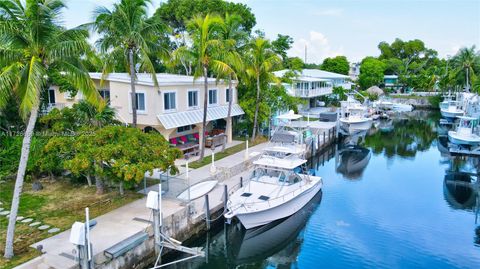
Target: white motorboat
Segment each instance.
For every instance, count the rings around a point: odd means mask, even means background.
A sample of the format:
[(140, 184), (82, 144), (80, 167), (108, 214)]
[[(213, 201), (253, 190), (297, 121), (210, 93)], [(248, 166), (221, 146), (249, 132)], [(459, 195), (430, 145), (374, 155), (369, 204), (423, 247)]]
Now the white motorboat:
[(458, 103), (455, 101), (449, 101), (448, 106), (443, 105), (443, 108), (440, 109), (442, 117), (451, 119), (453, 118), (460, 117), (464, 115), (464, 111), (458, 107)]
[(372, 123), (372, 119), (367, 116), (367, 108), (361, 104), (357, 101), (350, 97), (349, 97), (347, 101), (341, 101), (341, 116), (339, 120), (340, 122), (340, 127), (349, 134), (370, 129)]
[(273, 221), (285, 218), (294, 214), (313, 198), (322, 186), (322, 179), (305, 171), (305, 153), (310, 149), (306, 146), (315, 144), (315, 140), (308, 125), (296, 121), (303, 117), (292, 112), (278, 116), (279, 123), (278, 128), (273, 134), (270, 143), (265, 147), (264, 152), (260, 158), (253, 162), (254, 168), (251, 178), (245, 185), (231, 194), (226, 209), (225, 217), (228, 221), (235, 217), (239, 219), (245, 228), (249, 229), (267, 224)]
[(398, 112), (409, 112), (413, 110), (415, 108), (412, 105), (408, 104), (394, 103), (393, 105), (393, 109), (391, 110)]
[(273, 221), (285, 218), (294, 214), (309, 202), (322, 188), (322, 178), (305, 173), (302, 173), (302, 168), (307, 161), (295, 155), (289, 155), (283, 158), (267, 155), (265, 155), (253, 163), (255, 167), (251, 179), (245, 186), (236, 191), (231, 195), (227, 205), (227, 210), (224, 216), (227, 220), (237, 217), (246, 229), (249, 229), (267, 224)]
[(391, 102), (386, 100), (381, 99), (381, 100), (376, 101), (373, 103), (373, 107), (382, 110), (392, 110), (394, 105), (395, 104)]
[(480, 145), (480, 135), (475, 134), (475, 130), (478, 124), (478, 120), (474, 118), (470, 117), (459, 117), (460, 120), (457, 129), (454, 131), (449, 131), (448, 134), (449, 141), (454, 144), (461, 145), (475, 146)]

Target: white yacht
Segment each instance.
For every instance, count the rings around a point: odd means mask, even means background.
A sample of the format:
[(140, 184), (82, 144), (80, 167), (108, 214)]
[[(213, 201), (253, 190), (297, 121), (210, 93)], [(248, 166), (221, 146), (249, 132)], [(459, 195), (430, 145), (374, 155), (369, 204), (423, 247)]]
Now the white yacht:
[(340, 127), (345, 131), (350, 134), (370, 129), (372, 123), (372, 119), (366, 116), (367, 114), (367, 108), (352, 98), (349, 97), (349, 100), (341, 102), (341, 116), (339, 120), (340, 122)]
[(246, 229), (249, 229), (267, 224), (273, 221), (285, 218), (294, 214), (309, 202), (322, 188), (322, 178), (305, 173), (302, 173), (302, 167), (307, 161), (291, 154), (287, 157), (281, 158), (268, 155), (265, 155), (253, 163), (255, 166), (252, 177), (246, 185), (232, 194), (227, 204), (227, 210), (224, 215), (227, 220), (237, 217)]
[(449, 119), (453, 119), (464, 115), (464, 111), (458, 106), (458, 102), (454, 101), (448, 101), (448, 104), (441, 104), (441, 109), (440, 109), (442, 117)]
[(462, 116), (458, 118), (460, 119), (457, 129), (454, 131), (449, 131), (448, 134), (449, 141), (454, 144), (461, 145), (476, 146), (480, 145), (480, 136), (474, 133), (479, 121), (475, 118)]
[(308, 203), (322, 188), (322, 179), (306, 171), (305, 165), (307, 161), (304, 157), (307, 150), (307, 143), (303, 142), (304, 136), (308, 137), (308, 131), (303, 128), (288, 128), (294, 125), (290, 121), (300, 119), (301, 116), (291, 113), (277, 117), (277, 119), (288, 120), (289, 124), (283, 126), (274, 133), (270, 142), (259, 159), (253, 162), (254, 167), (252, 175), (248, 182), (242, 187), (230, 195), (224, 216), (228, 221), (235, 217), (239, 219), (245, 228), (249, 229), (267, 224), (273, 221), (291, 216)]

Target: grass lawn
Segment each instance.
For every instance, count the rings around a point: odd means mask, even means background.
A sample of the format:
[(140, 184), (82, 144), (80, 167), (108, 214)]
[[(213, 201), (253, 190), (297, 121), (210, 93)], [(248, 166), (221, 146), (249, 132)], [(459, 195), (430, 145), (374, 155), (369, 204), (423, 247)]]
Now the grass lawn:
[[(224, 158), (231, 155), (239, 152), (245, 149), (246, 145), (245, 146), (246, 142), (237, 145), (226, 149), (222, 152), (219, 152), (215, 153), (215, 159), (216, 161)], [(205, 157), (201, 160), (199, 160), (189, 163), (189, 168), (197, 169), (198, 168), (202, 167), (211, 163), (211, 157), (207, 156), (209, 157)], [(250, 144), (249, 142), (249, 147), (253, 147), (254, 146), (268, 141), (266, 137), (259, 137), (254, 141), (253, 146), (251, 142)]]
[[(142, 195), (131, 191), (125, 191), (125, 195), (121, 197), (116, 190), (108, 191), (102, 195), (95, 195), (95, 187), (90, 187), (83, 185), (74, 185), (64, 181), (59, 180), (55, 182), (47, 181), (42, 181), (43, 190), (36, 192), (31, 191), (31, 184), (26, 182), (24, 188), (21, 198), (18, 216), (29, 217), (44, 224), (59, 228), (63, 231), (69, 229), (74, 221), (84, 221), (84, 208), (89, 206), (91, 219), (142, 197)], [(0, 216), (0, 268), (12, 268), (41, 254), (29, 246), (34, 243), (51, 236), (47, 231), (41, 231), (24, 223), (17, 222), (14, 248), (15, 258), (9, 261), (3, 258), (8, 220), (5, 216)], [(0, 207), (9, 210), (14, 186), (14, 180), (9, 180), (0, 182), (0, 200), (3, 204)]]

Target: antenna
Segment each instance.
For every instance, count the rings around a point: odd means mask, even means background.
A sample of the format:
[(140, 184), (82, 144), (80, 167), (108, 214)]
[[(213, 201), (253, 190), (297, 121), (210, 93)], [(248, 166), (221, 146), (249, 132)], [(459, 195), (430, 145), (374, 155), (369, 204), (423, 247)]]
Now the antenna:
[(305, 52), (304, 59), (304, 63), (307, 63), (307, 44), (305, 44)]

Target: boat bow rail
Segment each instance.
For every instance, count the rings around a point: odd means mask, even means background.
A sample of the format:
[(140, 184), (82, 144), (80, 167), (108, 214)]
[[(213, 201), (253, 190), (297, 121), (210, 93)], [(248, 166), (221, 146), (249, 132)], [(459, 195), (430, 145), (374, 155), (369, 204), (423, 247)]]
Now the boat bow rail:
[[(269, 209), (280, 205), (295, 198), (305, 191), (311, 189), (309, 185), (312, 183), (310, 176), (306, 175), (304, 176), (309, 178), (304, 179), (309, 183), (302, 185), (298, 188), (290, 192), (284, 194), (280, 196), (264, 201), (246, 202), (233, 204), (230, 199), (227, 203), (227, 212), (225, 215), (226, 218), (230, 218), (233, 217), (238, 209), (243, 207), (248, 211), (260, 211)], [(318, 176), (319, 180), (314, 185), (323, 183), (322, 179)]]

